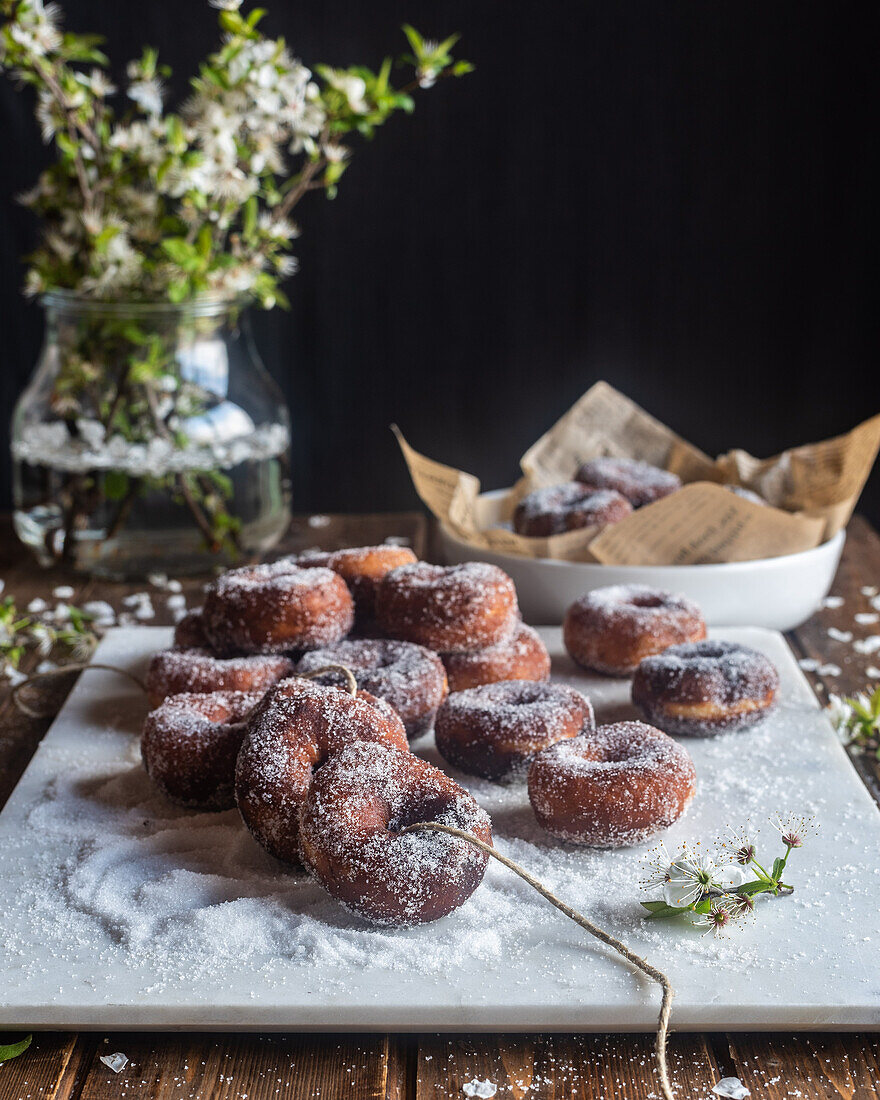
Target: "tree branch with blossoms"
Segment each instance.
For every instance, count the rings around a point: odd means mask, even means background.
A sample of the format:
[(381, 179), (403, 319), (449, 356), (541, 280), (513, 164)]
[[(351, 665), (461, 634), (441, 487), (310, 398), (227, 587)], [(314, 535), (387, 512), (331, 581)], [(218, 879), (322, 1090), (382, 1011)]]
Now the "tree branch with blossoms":
[(792, 894), (794, 888), (783, 878), (791, 851), (803, 846), (805, 840), (815, 827), (810, 819), (799, 815), (772, 818), (770, 823), (779, 833), (784, 851), (773, 860), (769, 870), (758, 861), (756, 843), (745, 829), (730, 829), (727, 836), (720, 840), (715, 852), (702, 852), (686, 844), (672, 856), (662, 844), (648, 860), (648, 875), (641, 885), (645, 891), (661, 890), (662, 898), (640, 903), (648, 912), (648, 919), (692, 916), (695, 924), (717, 934), (723, 934), (738, 921), (754, 914), (756, 899), (761, 893), (776, 897)]
[(55, 287), (99, 298), (134, 297), (182, 302), (206, 293), (251, 298), (267, 308), (285, 301), (279, 284), (296, 269), (290, 250), (298, 231), (288, 216), (308, 192), (321, 189), (332, 199), (352, 156), (350, 137), (370, 138), (394, 113), (413, 111), (412, 91), (430, 88), (441, 78), (464, 76), (473, 66), (450, 55), (457, 37), (430, 42), (408, 25), (404, 29), (411, 51), (399, 60), (413, 67), (414, 77), (400, 89), (393, 86), (391, 57), (378, 68), (315, 66), (314, 72), (292, 56), (283, 39), (264, 37), (259, 28), (265, 14), (260, 8), (243, 15), (240, 0), (212, 0), (225, 39), (200, 67), (189, 96), (176, 112), (165, 111), (165, 88), (170, 72), (151, 48), (126, 66), (128, 108), (116, 113), (110, 103), (117, 90), (104, 71), (109, 64), (97, 36), (63, 32), (59, 5), (38, 0), (0, 0), (0, 12), (8, 18), (0, 32), (0, 66), (37, 93), (37, 114), (45, 141), (54, 139), (59, 157), (24, 200), (43, 220), (42, 240), (32, 258), (25, 289), (32, 294)]

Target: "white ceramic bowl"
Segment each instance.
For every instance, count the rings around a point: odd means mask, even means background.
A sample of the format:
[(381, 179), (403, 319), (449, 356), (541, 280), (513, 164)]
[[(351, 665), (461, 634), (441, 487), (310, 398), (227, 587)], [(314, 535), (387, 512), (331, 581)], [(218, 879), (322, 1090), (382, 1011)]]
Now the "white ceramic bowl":
[(447, 565), (478, 559), (498, 565), (510, 575), (516, 586), (524, 620), (535, 625), (560, 624), (569, 605), (585, 592), (604, 585), (640, 583), (687, 595), (699, 604), (710, 626), (757, 626), (780, 630), (792, 629), (810, 617), (827, 594), (835, 576), (846, 536), (843, 530), (818, 547), (795, 554), (744, 562), (682, 566), (619, 566), (525, 558), (487, 550), (477, 550), (461, 541), (441, 525), (441, 543)]

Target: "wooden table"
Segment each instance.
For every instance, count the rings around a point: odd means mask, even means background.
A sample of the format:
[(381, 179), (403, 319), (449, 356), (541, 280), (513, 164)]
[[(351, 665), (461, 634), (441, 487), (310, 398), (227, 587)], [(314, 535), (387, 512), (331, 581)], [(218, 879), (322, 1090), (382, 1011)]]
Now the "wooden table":
[[(475, 1077), (494, 1080), (502, 1100), (647, 1100), (658, 1095), (648, 1036), (592, 1035), (467, 1036), (439, 1035), (244, 1035), (40, 1033), (27, 1054), (0, 1067), (0, 1100), (91, 1100), (98, 1097), (219, 1098), (226, 1100), (433, 1100), (463, 1097), (461, 1085)], [(724, 1075), (739, 1076), (756, 1100), (840, 1098), (858, 1100), (880, 1097), (880, 1034), (686, 1034), (671, 1038), (671, 1060), (680, 1098), (711, 1098), (710, 1087)], [(870, 610), (862, 587), (880, 584), (880, 539), (865, 520), (852, 521), (845, 553), (833, 592), (845, 600), (841, 608), (822, 610), (788, 638), (798, 656), (818, 658), (829, 669), (809, 675), (821, 700), (830, 692), (852, 692), (865, 687), (867, 665), (880, 663), (880, 655), (859, 658), (850, 647), (827, 636), (830, 625), (868, 635), (878, 627), (853, 625), (853, 613)], [(428, 527), (422, 515), (406, 514), (299, 518), (282, 550), (377, 543), (387, 536), (404, 536), (419, 555), (430, 553)], [(20, 605), (60, 584), (73, 584), (75, 604), (100, 597), (120, 608), (123, 597), (148, 586), (83, 581), (71, 575), (39, 572), (14, 541), (7, 521), (0, 529), (0, 577)], [(0, 709), (0, 806), (7, 799), (48, 724), (15, 713), (5, 692)], [(853, 761), (880, 802), (880, 772), (862, 757)], [(118, 1076), (99, 1061), (101, 1054), (124, 1051), (131, 1064)], [(171, 622), (162, 594), (153, 592), (157, 623)], [(190, 606), (198, 603), (201, 581), (183, 582)]]

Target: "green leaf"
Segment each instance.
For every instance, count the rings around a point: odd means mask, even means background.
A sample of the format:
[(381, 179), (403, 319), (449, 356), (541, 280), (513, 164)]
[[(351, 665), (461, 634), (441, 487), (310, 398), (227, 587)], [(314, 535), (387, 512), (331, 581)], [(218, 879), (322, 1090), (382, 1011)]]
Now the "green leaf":
[(785, 865), (785, 859), (781, 857), (777, 857), (774, 862), (771, 874), (772, 879), (776, 882), (778, 882), (783, 872)]
[(661, 901), (653, 902), (641, 902), (642, 906), (649, 911), (647, 919), (664, 918), (675, 916), (688, 911), (687, 908), (672, 907)]
[(403, 24), (402, 29), (410, 45), (417, 57), (422, 55), (424, 48), (424, 39), (415, 28), (408, 24)]
[(32, 1040), (32, 1035), (28, 1034), (24, 1039), (17, 1043), (5, 1045), (0, 1045), (0, 1063), (11, 1060), (25, 1052), (30, 1047)]
[(756, 879), (741, 886), (737, 887), (734, 893), (748, 896), (768, 890), (769, 883), (765, 880)]

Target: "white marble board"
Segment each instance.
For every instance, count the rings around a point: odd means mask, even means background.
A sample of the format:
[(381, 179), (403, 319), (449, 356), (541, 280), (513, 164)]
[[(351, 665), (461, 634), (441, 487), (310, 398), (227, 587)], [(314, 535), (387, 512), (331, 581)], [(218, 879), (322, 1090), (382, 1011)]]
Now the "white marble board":
[[(606, 949), (590, 939), (500, 866), (492, 863), (482, 886), (462, 909), (436, 924), (396, 931), (370, 929), (343, 910), (310, 881), (287, 871), (260, 851), (235, 814), (196, 814), (177, 810), (154, 792), (139, 763), (136, 736), (146, 708), (135, 687), (113, 674), (94, 670), (81, 678), (0, 816), (0, 1028), (267, 1030), (650, 1030), (656, 1018), (657, 990)], [(553, 845), (535, 824), (522, 784), (502, 786), (464, 780), (493, 816), (497, 844), (559, 893), (668, 972), (677, 990), (672, 1026), (679, 1030), (748, 1029), (867, 1029), (880, 1027), (880, 813), (858, 778), (781, 636), (758, 629), (728, 629), (716, 635), (753, 645), (771, 657), (782, 674), (781, 707), (762, 727), (712, 740), (687, 740), (700, 780), (692, 810), (664, 838), (670, 847), (684, 839), (709, 841), (728, 825), (759, 824), (777, 810), (814, 813), (820, 830), (789, 862), (794, 897), (760, 902), (758, 919), (722, 940), (680, 923), (645, 922), (638, 901), (644, 848), (606, 853)], [(601, 720), (629, 715), (628, 682), (589, 677), (575, 669), (562, 650), (559, 629), (542, 630), (554, 659), (554, 675), (591, 695)], [(109, 632), (95, 659), (136, 668), (170, 639), (167, 629), (137, 626)], [(430, 737), (414, 748), (437, 762)], [(766, 825), (761, 834), (769, 851), (777, 837)]]

